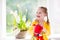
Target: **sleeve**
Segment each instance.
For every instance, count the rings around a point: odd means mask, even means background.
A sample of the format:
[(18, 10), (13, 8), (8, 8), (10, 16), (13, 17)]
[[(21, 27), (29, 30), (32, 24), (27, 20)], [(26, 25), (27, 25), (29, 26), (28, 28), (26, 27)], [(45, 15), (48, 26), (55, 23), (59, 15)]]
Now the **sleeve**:
[(32, 23), (30, 27), (29, 27), (28, 31), (32, 36), (33, 34), (33, 29), (36, 23), (35, 21), (33, 22)]
[(50, 35), (50, 25), (46, 24), (45, 23), (45, 28), (46, 30), (44, 34), (43, 35), (44, 40), (48, 40), (48, 36)]
[(46, 35), (49, 36), (50, 34), (50, 26), (51, 25), (47, 24), (45, 26), (46, 31)]
[(28, 30), (29, 34), (32, 35), (33, 35), (33, 26), (30, 26)]

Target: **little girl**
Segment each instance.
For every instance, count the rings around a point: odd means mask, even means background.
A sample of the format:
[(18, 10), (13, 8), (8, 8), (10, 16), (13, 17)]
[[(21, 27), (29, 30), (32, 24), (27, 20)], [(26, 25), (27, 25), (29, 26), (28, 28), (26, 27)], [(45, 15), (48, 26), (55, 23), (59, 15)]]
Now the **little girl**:
[[(50, 28), (48, 16), (47, 9), (46, 7), (39, 7), (36, 13), (36, 19), (32, 22), (31, 26), (28, 31), (29, 31), (29, 32), (32, 36), (32, 40), (48, 40), (48, 37), (50, 33)], [(47, 21), (44, 20), (45, 17), (47, 17)], [(39, 33), (39, 31), (40, 31), (40, 32)]]

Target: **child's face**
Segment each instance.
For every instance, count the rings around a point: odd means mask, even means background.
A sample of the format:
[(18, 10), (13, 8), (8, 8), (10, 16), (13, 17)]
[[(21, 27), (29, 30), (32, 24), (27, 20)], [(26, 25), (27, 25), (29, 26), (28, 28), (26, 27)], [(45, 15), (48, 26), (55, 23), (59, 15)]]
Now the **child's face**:
[(45, 14), (44, 9), (40, 8), (38, 8), (36, 15), (37, 19), (40, 20), (40, 19), (44, 20), (45, 15), (46, 17), (46, 12)]

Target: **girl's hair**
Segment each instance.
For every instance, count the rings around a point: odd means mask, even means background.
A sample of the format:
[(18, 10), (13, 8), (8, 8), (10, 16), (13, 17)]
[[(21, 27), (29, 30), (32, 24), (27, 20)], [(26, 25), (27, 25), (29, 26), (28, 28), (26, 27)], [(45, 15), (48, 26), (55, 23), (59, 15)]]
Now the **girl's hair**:
[(46, 7), (38, 7), (44, 10), (43, 11), (47, 14), (47, 23), (49, 24), (48, 14), (47, 9)]

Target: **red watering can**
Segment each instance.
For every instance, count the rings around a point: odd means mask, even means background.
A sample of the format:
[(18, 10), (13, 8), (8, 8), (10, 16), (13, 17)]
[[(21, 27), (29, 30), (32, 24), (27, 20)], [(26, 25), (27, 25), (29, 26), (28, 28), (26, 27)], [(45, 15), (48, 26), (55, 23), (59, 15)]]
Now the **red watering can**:
[(35, 24), (34, 32), (34, 36), (37, 37), (37, 40), (43, 40), (43, 35), (42, 37), (41, 33), (43, 29), (44, 28), (40, 25), (38, 23), (36, 26)]

